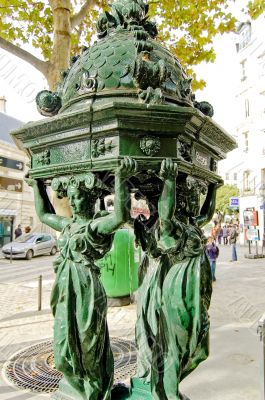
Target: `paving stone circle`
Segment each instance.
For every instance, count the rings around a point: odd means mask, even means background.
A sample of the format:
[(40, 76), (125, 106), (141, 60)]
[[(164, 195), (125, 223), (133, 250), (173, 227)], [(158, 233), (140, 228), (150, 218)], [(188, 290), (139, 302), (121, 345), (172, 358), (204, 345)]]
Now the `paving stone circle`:
[[(48, 393), (56, 391), (58, 388), (60, 379), (62, 378), (62, 374), (55, 369), (53, 351), (52, 347), (53, 343), (51, 339), (26, 348), (13, 355), (7, 362), (4, 367), (4, 372), (6, 377), (12, 384), (21, 389), (26, 389), (32, 392), (41, 393)], [(133, 341), (116, 338), (111, 338), (111, 346), (113, 351), (114, 357), (115, 372), (114, 379), (114, 385), (121, 382), (129, 384), (129, 378), (135, 374), (136, 370), (136, 347)]]

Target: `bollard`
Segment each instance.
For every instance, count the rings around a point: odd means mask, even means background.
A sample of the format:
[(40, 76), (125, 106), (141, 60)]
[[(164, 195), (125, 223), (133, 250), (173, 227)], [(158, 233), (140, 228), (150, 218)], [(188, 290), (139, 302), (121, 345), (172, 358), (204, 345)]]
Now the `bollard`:
[(261, 355), (262, 356), (261, 363), (261, 372), (262, 370), (261, 378), (262, 380), (261, 385), (262, 383), (261, 392), (261, 399), (264, 400), (265, 400), (265, 314), (264, 314), (258, 323), (258, 332), (260, 336), (260, 340), (262, 344)]
[(10, 263), (12, 263), (12, 247), (11, 245), (10, 254)]
[(41, 274), (38, 278), (38, 311), (41, 311), (42, 307), (42, 276)]

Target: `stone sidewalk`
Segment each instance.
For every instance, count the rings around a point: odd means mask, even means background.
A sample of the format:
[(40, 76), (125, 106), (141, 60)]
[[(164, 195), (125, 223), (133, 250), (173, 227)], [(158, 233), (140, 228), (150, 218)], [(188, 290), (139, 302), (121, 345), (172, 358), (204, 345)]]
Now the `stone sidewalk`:
[[(217, 281), (214, 286), (212, 301), (210, 312), (211, 318), (211, 356), (195, 370), (182, 384), (181, 390), (193, 400), (261, 400), (261, 386), (262, 382), (261, 369), (261, 344), (256, 331), (258, 321), (265, 311), (265, 297), (264, 293), (265, 283), (265, 259), (251, 260), (243, 258), (244, 248), (238, 248), (239, 261), (235, 263), (229, 262), (230, 256), (230, 248), (221, 246), (217, 267)], [(40, 312), (36, 312), (36, 289), (18, 285), (0, 285), (0, 367), (15, 352), (42, 341), (52, 338), (53, 320), (48, 306), (51, 285), (45, 286), (43, 301), (44, 309)], [(111, 336), (119, 337), (127, 339), (134, 337), (134, 329), (136, 316), (134, 304), (124, 308), (109, 308), (108, 317)], [(13, 388), (2, 376), (0, 386), (0, 400), (8, 400), (47, 399), (51, 396), (30, 393)]]

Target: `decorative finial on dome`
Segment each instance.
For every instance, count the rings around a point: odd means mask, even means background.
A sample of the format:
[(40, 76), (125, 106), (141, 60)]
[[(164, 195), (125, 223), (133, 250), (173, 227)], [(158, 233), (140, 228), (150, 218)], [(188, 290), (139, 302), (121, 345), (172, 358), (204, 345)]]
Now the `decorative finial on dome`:
[(195, 100), (194, 103), (194, 107), (198, 109), (205, 115), (211, 117), (213, 117), (214, 113), (214, 109), (212, 105), (208, 102), (207, 101), (203, 101), (199, 102)]
[(99, 38), (102, 38), (108, 34), (111, 30), (115, 29), (142, 30), (148, 33), (153, 39), (157, 34), (156, 24), (153, 22), (147, 21), (148, 19), (147, 12), (148, 14), (149, 6), (142, 0), (118, 0), (111, 5), (112, 13), (106, 12), (102, 13), (97, 23), (97, 29)]
[(61, 103), (61, 99), (58, 95), (58, 94), (47, 90), (43, 90), (37, 94), (36, 99), (37, 108), (41, 115), (46, 116), (53, 116), (57, 114), (60, 109), (62, 105)]

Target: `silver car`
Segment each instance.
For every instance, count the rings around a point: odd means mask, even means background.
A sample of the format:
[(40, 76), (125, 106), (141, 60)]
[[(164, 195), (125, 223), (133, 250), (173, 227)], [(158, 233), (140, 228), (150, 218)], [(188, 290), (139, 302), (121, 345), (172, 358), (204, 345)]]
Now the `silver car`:
[(57, 251), (57, 243), (55, 238), (50, 234), (43, 234), (29, 233), (19, 237), (13, 241), (3, 246), (2, 251), (4, 257), (9, 258), (11, 257), (11, 250), (12, 252), (12, 258), (24, 258), (30, 260), (34, 256), (45, 254), (49, 253), (51, 255), (55, 255)]

